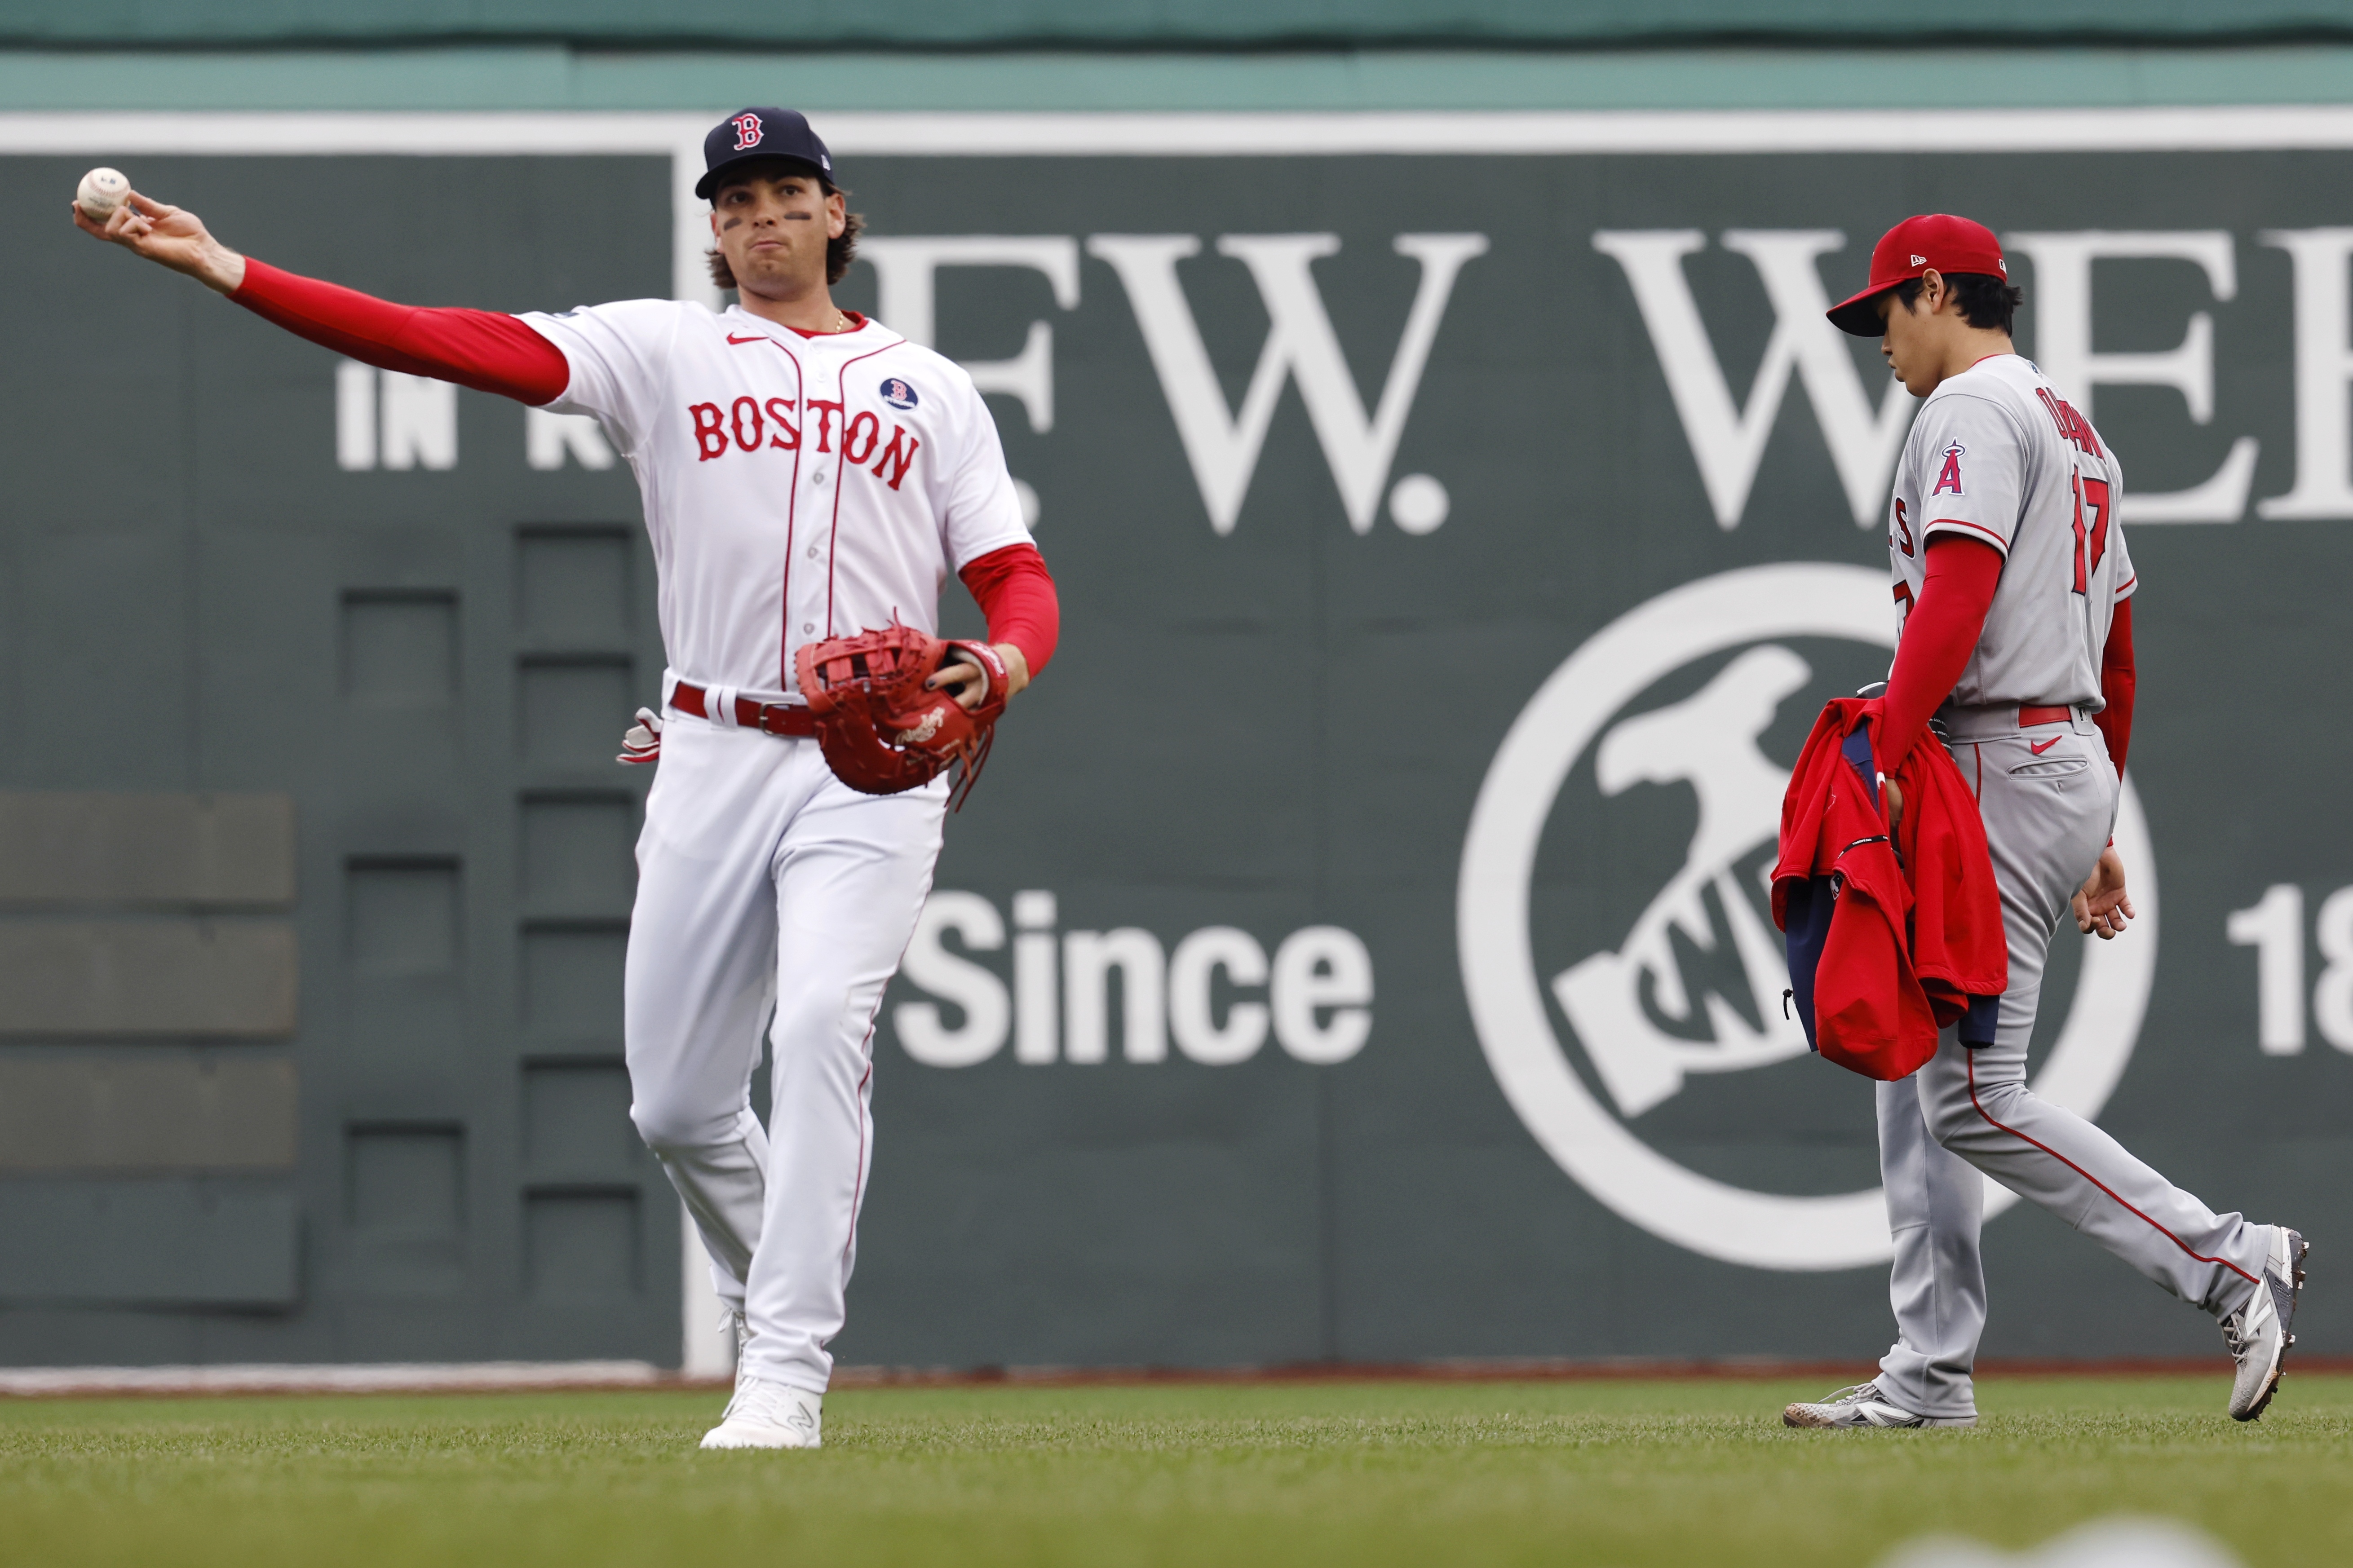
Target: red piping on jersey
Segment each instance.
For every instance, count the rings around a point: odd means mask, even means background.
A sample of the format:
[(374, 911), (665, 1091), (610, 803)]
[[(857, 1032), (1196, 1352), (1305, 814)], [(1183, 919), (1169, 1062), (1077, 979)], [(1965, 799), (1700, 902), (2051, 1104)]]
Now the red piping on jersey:
[[(794, 679), (790, 656), (791, 637), (790, 574), (797, 543), (797, 483), (799, 464), (806, 442), (806, 435), (797, 437), (793, 451), (792, 475), (788, 486), (787, 535), (781, 595), (779, 690), (790, 690)], [(785, 354), (796, 372), (795, 410), (803, 432), (806, 428), (806, 372), (797, 355), (778, 340), (765, 338)]]
[[(836, 454), (834, 496), (829, 524), (828, 553), (828, 580), (827, 637), (834, 636), (835, 558), (838, 552), (839, 509), (844, 479), (851, 467), (846, 456), (849, 418), (846, 395), (841, 400), (843, 405), (839, 436), (841, 446)], [(908, 342), (902, 339), (843, 361), (835, 372), (835, 390), (844, 392), (843, 381), (849, 368), (866, 358), (874, 357)]]
[(2198, 1254), (2178, 1237), (2125, 1200), (2088, 1173), (2051, 1148), (1992, 1118), (1978, 1100), (1974, 1076), (1974, 1053), (1969, 1053), (1968, 1062), (1968, 1082), (1973, 1108), (1989, 1126), (2018, 1139), (2058, 1161), (2118, 1205), (2164, 1236), (2187, 1255), (2198, 1261), (2224, 1267), (2253, 1284), (2261, 1285), (2255, 1277), (2225, 1259)]
[(1971, 530), (1982, 535), (2007, 557), (2008, 545), (2000, 534), (1978, 524), (1957, 519), (1933, 520), (1921, 527), (1921, 534), (1924, 542), (1930, 531), (1941, 528), (1959, 528)]
[[(839, 331), (826, 331), (792, 326), (787, 323), (773, 323), (807, 339), (851, 335), (871, 323), (860, 312), (850, 310), (841, 312), (852, 324)], [(729, 332), (726, 339), (731, 345), (740, 345), (762, 341), (776, 342), (772, 337), (765, 333), (740, 338)]]

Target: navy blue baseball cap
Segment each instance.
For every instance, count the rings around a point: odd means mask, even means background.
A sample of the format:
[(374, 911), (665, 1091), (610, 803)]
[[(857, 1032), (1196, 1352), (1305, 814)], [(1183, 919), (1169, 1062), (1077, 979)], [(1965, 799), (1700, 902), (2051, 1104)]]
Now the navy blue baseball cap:
[(710, 200), (721, 174), (731, 167), (759, 157), (785, 157), (807, 164), (830, 185), (834, 176), (828, 151), (800, 112), (775, 107), (754, 107), (738, 111), (710, 131), (704, 141), (706, 172), (694, 188), (697, 198)]

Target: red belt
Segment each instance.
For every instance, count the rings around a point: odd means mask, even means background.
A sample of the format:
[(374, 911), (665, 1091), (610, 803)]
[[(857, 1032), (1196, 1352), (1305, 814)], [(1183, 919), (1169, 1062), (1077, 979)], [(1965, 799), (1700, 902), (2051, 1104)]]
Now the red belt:
[(2021, 705), (2018, 711), (2018, 724), (2020, 728), (2032, 727), (2052, 723), (2072, 722), (2074, 716), (2073, 708), (2066, 706), (2034, 706)]
[[(816, 731), (813, 716), (805, 705), (776, 702), (762, 703), (739, 695), (733, 701), (733, 715), (738, 727), (774, 735), (796, 738), (814, 738)], [(710, 718), (704, 689), (681, 680), (674, 686), (670, 702), (679, 710), (699, 718)]]

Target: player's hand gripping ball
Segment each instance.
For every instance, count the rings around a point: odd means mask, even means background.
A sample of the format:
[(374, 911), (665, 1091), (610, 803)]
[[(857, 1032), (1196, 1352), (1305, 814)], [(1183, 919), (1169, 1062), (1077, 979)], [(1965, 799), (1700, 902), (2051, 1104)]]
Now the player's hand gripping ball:
[(111, 167), (91, 168), (80, 180), (76, 194), (76, 204), (91, 222), (103, 225), (129, 194), (130, 184), (124, 175)]
[[(889, 627), (801, 647), (795, 655), (798, 685), (810, 708), (820, 746), (830, 769), (847, 785), (867, 795), (894, 795), (925, 784), (954, 763), (961, 768), (955, 802), (958, 808), (977, 777), (1008, 696), (1008, 673), (1000, 655), (986, 643), (942, 640), (895, 621)], [(928, 679), (952, 659), (971, 662), (981, 669), (987, 690), (969, 711), (947, 691), (924, 689)]]

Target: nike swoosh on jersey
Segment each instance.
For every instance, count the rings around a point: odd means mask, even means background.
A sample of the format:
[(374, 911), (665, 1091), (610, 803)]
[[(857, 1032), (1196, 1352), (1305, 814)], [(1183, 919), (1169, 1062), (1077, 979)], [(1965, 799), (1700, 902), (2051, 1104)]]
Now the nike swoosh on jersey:
[(727, 337), (727, 342), (731, 344), (739, 344), (757, 342), (767, 342), (775, 341), (766, 335), (755, 335), (744, 337), (739, 337), (731, 333)]
[(2030, 742), (2030, 751), (2035, 755), (2039, 756), (2054, 745), (2064, 737), (2055, 736), (2040, 742)]

